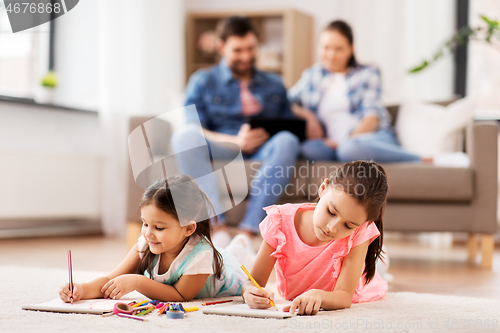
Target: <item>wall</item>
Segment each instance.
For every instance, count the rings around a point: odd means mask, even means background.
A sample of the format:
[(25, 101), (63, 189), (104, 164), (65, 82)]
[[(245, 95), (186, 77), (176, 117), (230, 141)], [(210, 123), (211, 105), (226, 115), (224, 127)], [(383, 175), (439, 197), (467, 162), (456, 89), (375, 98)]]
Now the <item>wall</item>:
[[(103, 152), (101, 148), (102, 134), (96, 113), (72, 111), (25, 105), (0, 101), (0, 236), (29, 236), (43, 233), (52, 226), (52, 234), (61, 228), (71, 233), (73, 229), (82, 232), (96, 232), (95, 220), (100, 218), (100, 208), (101, 160)], [(55, 221), (61, 221), (57, 229), (53, 228)], [(19, 229), (23, 226), (29, 227), (30, 231)], [(31, 224), (24, 223), (33, 220)]]

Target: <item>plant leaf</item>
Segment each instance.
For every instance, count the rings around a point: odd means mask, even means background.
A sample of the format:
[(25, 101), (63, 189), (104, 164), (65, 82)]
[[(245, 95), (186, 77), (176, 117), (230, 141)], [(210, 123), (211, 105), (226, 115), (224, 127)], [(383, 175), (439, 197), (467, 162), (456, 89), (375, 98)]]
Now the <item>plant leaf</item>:
[(430, 64), (426, 61), (425, 60), (422, 64), (410, 70), (409, 73), (415, 73), (420, 71), (427, 67)]

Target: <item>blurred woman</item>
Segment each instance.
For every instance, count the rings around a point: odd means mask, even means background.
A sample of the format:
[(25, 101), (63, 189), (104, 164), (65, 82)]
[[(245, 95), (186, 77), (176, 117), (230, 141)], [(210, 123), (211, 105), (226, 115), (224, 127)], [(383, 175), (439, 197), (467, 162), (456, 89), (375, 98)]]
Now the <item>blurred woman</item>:
[(345, 22), (338, 20), (332, 22), (322, 31), (319, 41), (319, 49), (320, 61), (304, 71), (301, 78), (288, 92), (288, 97), (296, 114), (307, 120), (307, 140), (301, 146), (301, 157), (311, 160), (336, 160), (344, 162), (359, 160), (373, 160), (379, 162), (397, 162), (402, 161), (431, 162), (416, 155), (406, 151), (399, 145), (395, 132), (391, 125), (391, 116), (383, 104), (380, 72), (377, 67), (358, 64), (354, 52), (352, 28)]

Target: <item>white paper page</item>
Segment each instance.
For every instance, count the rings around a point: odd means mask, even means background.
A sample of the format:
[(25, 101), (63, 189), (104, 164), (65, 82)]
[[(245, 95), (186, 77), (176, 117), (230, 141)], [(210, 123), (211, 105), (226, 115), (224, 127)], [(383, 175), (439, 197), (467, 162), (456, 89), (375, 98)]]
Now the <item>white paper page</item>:
[(255, 317), (264, 318), (282, 318), (282, 319), (294, 316), (288, 312), (282, 311), (282, 308), (286, 306), (292, 304), (291, 303), (279, 304), (275, 304), (279, 311), (277, 311), (272, 307), (265, 309), (252, 309), (246, 304), (239, 304), (227, 306), (209, 307), (203, 308), (203, 313), (206, 314), (234, 315), (239, 316)]
[(123, 298), (119, 300), (107, 299), (96, 299), (80, 300), (72, 304), (63, 302), (61, 299), (56, 299), (42, 303), (34, 305), (29, 305), (21, 307), (26, 310), (35, 310), (55, 312), (89, 313), (98, 314), (109, 312), (113, 310), (114, 304), (119, 303), (129, 303), (134, 300), (139, 301), (146, 299), (146, 298), (139, 299), (130, 298)]

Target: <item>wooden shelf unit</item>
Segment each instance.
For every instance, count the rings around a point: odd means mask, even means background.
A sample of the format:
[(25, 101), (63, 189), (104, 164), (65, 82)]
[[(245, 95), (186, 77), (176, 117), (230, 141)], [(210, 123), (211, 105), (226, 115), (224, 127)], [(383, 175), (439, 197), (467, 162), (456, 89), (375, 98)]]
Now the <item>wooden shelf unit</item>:
[[(197, 47), (198, 38), (204, 32), (214, 30), (219, 20), (225, 17), (236, 15), (246, 16), (251, 20), (255, 27), (259, 36), (259, 42), (260, 52), (265, 52), (265, 48), (278, 50), (275, 54), (280, 54), (279, 59), (272, 68), (262, 65), (260, 54), (258, 55), (257, 68), (264, 70), (269, 70), (281, 76), (284, 84), (288, 88), (297, 82), (301, 75), (302, 71), (313, 64), (313, 19), (310, 15), (291, 9), (281, 10), (243, 11), (211, 12), (189, 12), (186, 19), (186, 82), (196, 70), (216, 64), (220, 59), (217, 53), (203, 54)], [(274, 28), (273, 34), (268, 33)], [(281, 35), (276, 37), (276, 32)]]

